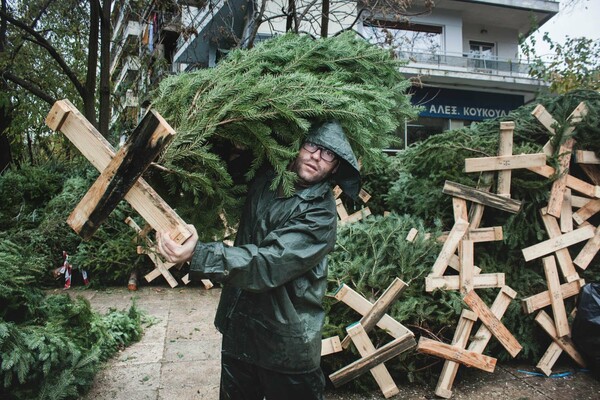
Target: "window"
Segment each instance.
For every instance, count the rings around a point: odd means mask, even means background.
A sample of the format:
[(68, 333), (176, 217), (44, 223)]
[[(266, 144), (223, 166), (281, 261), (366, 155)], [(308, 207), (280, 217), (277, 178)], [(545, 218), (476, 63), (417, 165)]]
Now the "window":
[(469, 65), (477, 69), (484, 70), (488, 70), (497, 68), (497, 61), (495, 55), (495, 44), (493, 43), (474, 41), (469, 41), (469, 52), (468, 56), (470, 60)]
[(411, 58), (417, 61), (422, 57), (430, 58), (433, 55), (439, 54), (443, 49), (443, 30), (441, 26), (436, 26), (420, 24), (414, 24), (406, 22), (399, 22), (370, 19), (363, 21), (364, 35), (370, 42), (386, 48), (393, 48), (400, 58)]

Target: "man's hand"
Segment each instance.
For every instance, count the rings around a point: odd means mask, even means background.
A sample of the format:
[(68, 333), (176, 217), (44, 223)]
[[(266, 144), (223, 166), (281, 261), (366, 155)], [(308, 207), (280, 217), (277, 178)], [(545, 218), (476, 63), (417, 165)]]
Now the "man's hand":
[(190, 224), (188, 226), (193, 235), (187, 239), (184, 243), (180, 244), (172, 240), (167, 232), (159, 232), (157, 235), (157, 246), (159, 251), (168, 262), (179, 264), (188, 261), (190, 261), (193, 255), (195, 247), (198, 241), (198, 235), (194, 226)]

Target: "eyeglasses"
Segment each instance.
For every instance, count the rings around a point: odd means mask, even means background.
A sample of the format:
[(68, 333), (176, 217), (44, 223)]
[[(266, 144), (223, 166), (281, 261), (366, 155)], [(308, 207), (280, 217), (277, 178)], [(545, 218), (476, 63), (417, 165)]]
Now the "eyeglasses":
[(319, 146), (314, 143), (308, 141), (303, 143), (302, 147), (306, 150), (311, 153), (315, 153), (316, 151), (320, 150), (320, 158), (325, 161), (329, 163), (333, 162), (336, 158), (336, 154), (330, 150), (321, 146)]

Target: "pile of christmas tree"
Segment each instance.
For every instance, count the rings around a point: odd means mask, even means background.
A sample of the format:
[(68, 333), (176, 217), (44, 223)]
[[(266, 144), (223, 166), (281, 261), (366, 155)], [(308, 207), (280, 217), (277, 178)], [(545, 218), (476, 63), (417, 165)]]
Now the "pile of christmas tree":
[(156, 94), (153, 105), (177, 131), (177, 135), (160, 162), (168, 170), (154, 177), (154, 184), (169, 190), (168, 202), (187, 220), (204, 227), (219, 221), (218, 213), (224, 211), (230, 222), (234, 221), (241, 190), (236, 184), (248, 182), (260, 167), (270, 166), (278, 173), (274, 185), (282, 184), (288, 193), (292, 190), (294, 176), (285, 169), (295, 155), (312, 122), (336, 119), (343, 125), (356, 154), (365, 167), (376, 164), (382, 156), (381, 150), (396, 140), (395, 130), (407, 118), (414, 117), (416, 109), (411, 105), (406, 90), (411, 83), (399, 73), (400, 62), (387, 51), (369, 44), (351, 31), (332, 38), (314, 39), (308, 36), (287, 34), (262, 43), (250, 50), (239, 50), (231, 53), (214, 68), (176, 75), (162, 82)]
[[(585, 149), (600, 154), (600, 93), (582, 89), (559, 96), (539, 99), (512, 112), (500, 120), (485, 121), (473, 126), (441, 133), (413, 146), (382, 162), (377, 173), (365, 171), (367, 191), (373, 195), (369, 203), (370, 210), (391, 210), (391, 216), (368, 218), (359, 223), (346, 225), (338, 233), (338, 246), (330, 258), (330, 289), (332, 293), (343, 282), (374, 302), (397, 276), (411, 285), (390, 308), (388, 314), (410, 328), (416, 335), (436, 338), (447, 343), (451, 342), (461, 309), (466, 308), (458, 291), (425, 292), (425, 278), (430, 272), (442, 244), (435, 241), (442, 231), (449, 231), (454, 222), (452, 198), (442, 192), (446, 180), (476, 188), (482, 173), (465, 173), (465, 158), (496, 156), (498, 151), (500, 121), (515, 122), (513, 154), (538, 154), (550, 139), (556, 150), (546, 161), (551, 165), (557, 165), (560, 145), (572, 136), (576, 141), (576, 149)], [(522, 202), (522, 209), (516, 215), (494, 210), (484, 211), (482, 226), (502, 226), (504, 240), (477, 244), (476, 263), (482, 270), (505, 273), (507, 284), (517, 292), (518, 298), (511, 303), (502, 321), (524, 347), (517, 357), (522, 361), (535, 365), (550, 343), (549, 336), (534, 322), (534, 315), (523, 313), (520, 300), (548, 289), (541, 259), (526, 262), (521, 250), (548, 239), (539, 210), (548, 204), (550, 190), (559, 173), (546, 178), (526, 169), (512, 171), (511, 197)], [(407, 352), (385, 364), (396, 379), (437, 380), (443, 363), (414, 352)], [(329, 309), (325, 337), (345, 335), (345, 327), (361, 318), (357, 313), (332, 299), (327, 305)], [(540, 103), (556, 120), (555, 132), (568, 132), (570, 114), (582, 101), (587, 107), (587, 115), (577, 125), (570, 135), (552, 135), (531, 113)], [(357, 354), (343, 352), (323, 359), (327, 372), (333, 372), (357, 358)], [(600, 259), (597, 255), (584, 271), (578, 270), (580, 276), (587, 282), (600, 282)], [(485, 353), (503, 360), (511, 358), (497, 341), (492, 340)], [(369, 333), (373, 342), (380, 345), (389, 341), (389, 335), (378, 329)], [(489, 305), (495, 299), (497, 289), (482, 289), (477, 292)], [(568, 173), (585, 181), (591, 180), (573, 161)], [(414, 242), (406, 241), (407, 234), (414, 228), (420, 232)], [(600, 223), (600, 215), (596, 214), (588, 221), (595, 226)], [(373, 384), (368, 378), (356, 380), (355, 384)], [(573, 259), (584, 244), (571, 248)], [(572, 297), (569, 301), (569, 310), (574, 306)]]

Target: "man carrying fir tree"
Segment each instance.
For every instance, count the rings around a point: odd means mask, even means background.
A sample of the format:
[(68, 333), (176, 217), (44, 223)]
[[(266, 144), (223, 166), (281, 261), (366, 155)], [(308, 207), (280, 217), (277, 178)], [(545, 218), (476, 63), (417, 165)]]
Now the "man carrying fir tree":
[(170, 239), (166, 232), (158, 236), (158, 248), (168, 261), (178, 263), (190, 260), (190, 279), (195, 280), (207, 278), (224, 284), (214, 324), (223, 335), (220, 399), (245, 400), (322, 399), (325, 381), (320, 365), (320, 356), (324, 313), (322, 302), (326, 289), (327, 264), (326, 257), (335, 245), (337, 214), (330, 181), (335, 181), (350, 197), (356, 197), (360, 188), (360, 177), (357, 160), (339, 122), (326, 122), (312, 127), (296, 158), (289, 166), (289, 170), (297, 175), (295, 194), (286, 197), (281, 190), (270, 190), (275, 173), (271, 171), (257, 177), (250, 187), (234, 245), (227, 248), (222, 242), (200, 243), (196, 232), (182, 246)]

